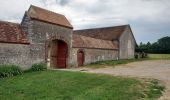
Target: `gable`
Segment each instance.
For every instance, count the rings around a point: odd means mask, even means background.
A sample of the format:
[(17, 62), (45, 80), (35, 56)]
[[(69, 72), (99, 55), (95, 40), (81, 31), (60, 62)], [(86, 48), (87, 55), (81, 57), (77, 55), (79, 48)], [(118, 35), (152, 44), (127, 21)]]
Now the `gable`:
[(123, 37), (124, 33), (125, 35), (129, 34), (132, 40), (133, 39), (136, 47), (137, 45), (137, 43), (133, 33), (131, 28), (129, 24), (126, 29), (119, 38), (119, 42), (122, 35)]
[(45, 9), (44, 9), (31, 5), (27, 13), (27, 14), (30, 18), (46, 22), (62, 26), (69, 28), (71, 28), (72, 30), (73, 27), (70, 23), (65, 16), (57, 13), (51, 12), (53, 11), (49, 11)]

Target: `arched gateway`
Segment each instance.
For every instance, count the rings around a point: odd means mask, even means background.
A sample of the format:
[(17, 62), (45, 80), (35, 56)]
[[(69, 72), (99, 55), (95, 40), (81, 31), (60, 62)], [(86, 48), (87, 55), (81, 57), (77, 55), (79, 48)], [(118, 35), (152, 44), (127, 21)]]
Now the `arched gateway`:
[(63, 42), (65, 41), (59, 40), (52, 40), (51, 45), (49, 49), (49, 53), (50, 63), (50, 67), (57, 68), (66, 68), (67, 59), (68, 53), (68, 48), (67, 43)]

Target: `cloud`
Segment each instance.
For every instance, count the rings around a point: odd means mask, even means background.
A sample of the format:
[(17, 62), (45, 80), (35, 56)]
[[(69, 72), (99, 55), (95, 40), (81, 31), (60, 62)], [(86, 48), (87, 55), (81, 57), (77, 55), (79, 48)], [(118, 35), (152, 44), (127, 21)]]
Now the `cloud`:
[(72, 1), (69, 0), (56, 0), (57, 2), (58, 3), (62, 6), (64, 6), (68, 4), (68, 3)]
[(38, 6), (42, 6), (42, 3), (40, 1), (34, 0), (16, 0), (18, 1), (14, 0), (3, 0), (2, 2), (1, 0), (0, 13), (0, 20), (5, 20), (9, 21), (20, 22), (23, 16), (25, 11), (28, 9), (31, 4), (34, 4)]
[[(138, 42), (143, 41), (148, 41), (146, 40), (155, 41), (159, 38), (166, 35), (170, 35), (170, 27), (169, 29), (170, 23), (170, 11), (169, 13), (170, 5), (170, 1), (168, 0), (91, 0), (87, 2), (87, 0), (16, 0), (3, 0), (2, 2), (1, 0), (0, 13), (0, 20), (5, 20), (9, 21), (20, 22), (23, 16), (24, 12), (28, 9), (31, 4), (59, 13), (64, 14), (69, 20), (74, 27), (74, 29), (80, 29), (98, 27), (104, 27), (118, 25), (126, 24), (130, 24), (131, 25)], [(158, 34), (154, 36), (153, 34)], [(146, 38), (150, 38), (151, 39), (146, 39)]]

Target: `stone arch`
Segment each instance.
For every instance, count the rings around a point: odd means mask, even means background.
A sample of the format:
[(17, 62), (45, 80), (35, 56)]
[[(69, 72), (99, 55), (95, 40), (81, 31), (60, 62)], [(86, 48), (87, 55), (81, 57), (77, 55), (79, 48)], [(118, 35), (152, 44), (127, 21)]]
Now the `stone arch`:
[(51, 39), (48, 44), (48, 45), (47, 49), (48, 47), (47, 53), (48, 51), (47, 56), (47, 64), (49, 68), (65, 68), (67, 67), (68, 57), (68, 45), (65, 41), (57, 39)]

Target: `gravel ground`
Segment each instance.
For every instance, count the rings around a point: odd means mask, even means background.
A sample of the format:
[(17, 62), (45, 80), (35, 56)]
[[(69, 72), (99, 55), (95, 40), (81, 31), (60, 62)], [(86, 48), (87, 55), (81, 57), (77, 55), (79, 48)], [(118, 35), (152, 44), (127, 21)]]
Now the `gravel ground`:
[(145, 61), (135, 62), (123, 65), (120, 65), (113, 68), (112, 67), (104, 68), (95, 69), (83, 68), (67, 69), (63, 69), (61, 70), (77, 71), (81, 71), (93, 73), (99, 73), (108, 74), (116, 76), (124, 76), (133, 77), (146, 78), (150, 78), (157, 79), (161, 81), (165, 84), (166, 88), (165, 92), (161, 98), (158, 99), (161, 100), (170, 100), (170, 60), (147, 60), (149, 61)]

